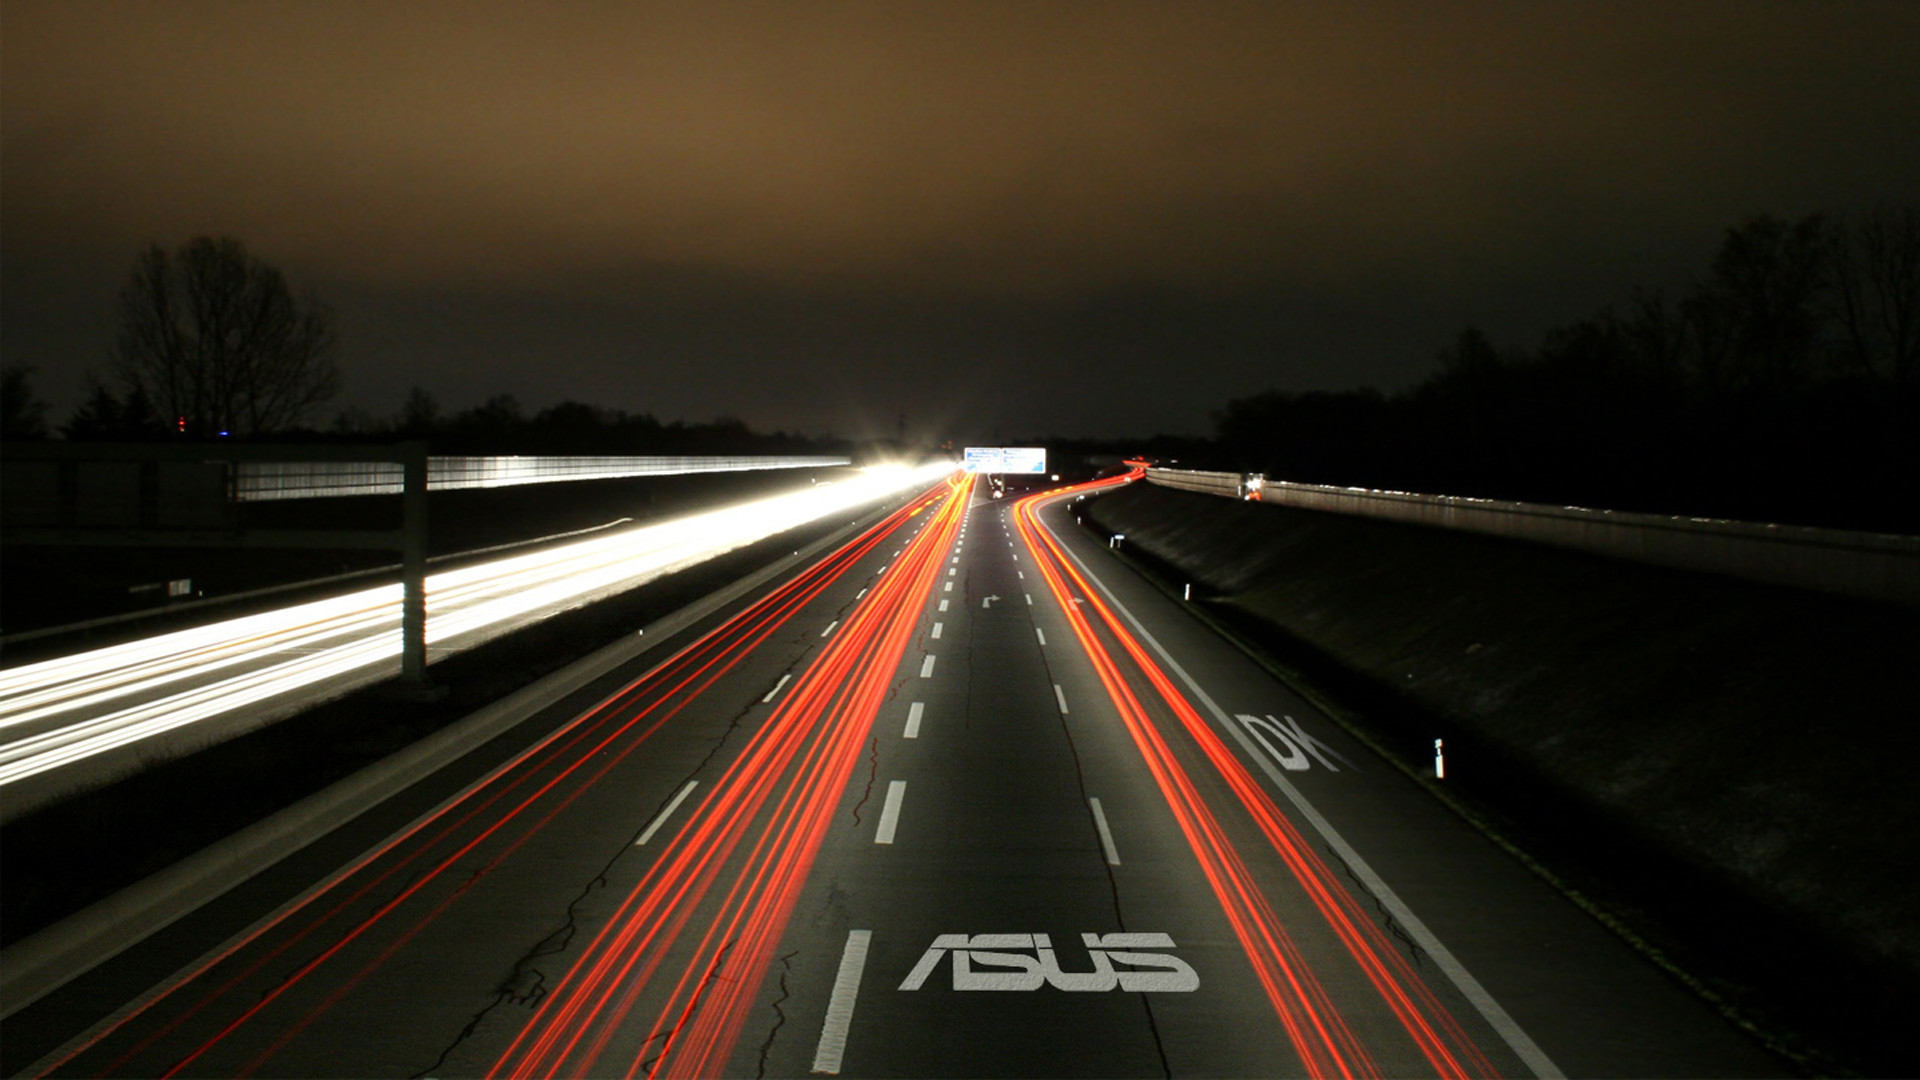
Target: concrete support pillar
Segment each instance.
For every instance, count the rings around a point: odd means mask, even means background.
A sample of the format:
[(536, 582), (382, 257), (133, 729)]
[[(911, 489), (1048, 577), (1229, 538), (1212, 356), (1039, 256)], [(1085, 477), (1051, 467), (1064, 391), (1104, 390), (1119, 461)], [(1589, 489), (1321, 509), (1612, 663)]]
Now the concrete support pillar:
[(428, 551), (428, 448), (426, 442), (402, 443), (401, 452), (404, 479), (402, 525), (403, 543), (402, 685), (414, 687), (428, 687), (426, 647), (426, 604), (425, 585)]

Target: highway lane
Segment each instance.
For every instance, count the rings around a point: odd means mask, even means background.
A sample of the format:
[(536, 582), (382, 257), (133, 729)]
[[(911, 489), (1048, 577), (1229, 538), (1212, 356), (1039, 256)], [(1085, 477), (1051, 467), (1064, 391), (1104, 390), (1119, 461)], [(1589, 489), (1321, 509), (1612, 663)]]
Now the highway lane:
[(68, 1075), (613, 1075), (1766, 1075), (1778, 1067), (1639, 958), (1072, 528), (1068, 507), (986, 501), (967, 488), (932, 492), (674, 656), (617, 684), (493, 775), (72, 1040), (34, 1069)]
[[(927, 522), (957, 522), (960, 504), (944, 483), (648, 672), (624, 672), (598, 703), (311, 890), (305, 891), (97, 1024), (31, 1070), (146, 1075), (409, 1075), (429, 1066), (472, 1075), (496, 1073), (560, 982), (579, 935), (649, 923), (645, 951), (653, 999), (596, 1004), (587, 1017), (620, 1018), (586, 1037), (591, 1059), (637, 1053), (647, 1031), (605, 1047), (594, 1041), (648, 1009), (668, 1008), (684, 973), (712, 963), (721, 944), (706, 940), (704, 927), (763, 912), (767, 874), (804, 874), (805, 836), (826, 823), (816, 809), (838, 797), (852, 763), (848, 718), (871, 714), (917, 617), (911, 598), (930, 590), (942, 533)], [(672, 896), (669, 908), (635, 912), (620, 906), (634, 897)], [(626, 942), (582, 952), (620, 964)], [(574, 1031), (578, 1015), (541, 1026), (543, 1030)], [(596, 977), (587, 979), (583, 1001), (610, 986)], [(742, 894), (733, 888), (742, 878), (760, 883)], [(636, 985), (629, 971), (615, 985)]]
[[(784, 979), (761, 1002), (784, 1021), (762, 1049), (766, 1075), (800, 1075), (833, 1064), (842, 1075), (1410, 1075), (1781, 1076), (1783, 1068), (1692, 996), (1118, 562), (1072, 525), (1070, 505), (1048, 499), (1023, 531), (1010, 504), (980, 502), (918, 646), (936, 661), (931, 679), (905, 678), (877, 728), (872, 780), (862, 795), (904, 785), (891, 844), (876, 844), (871, 820), (837, 831), (828, 841), (780, 954)], [(1092, 948), (1117, 933), (1163, 936), (1134, 955), (1177, 958), (1198, 983), (1135, 991), (1109, 978)], [(1070, 613), (1101, 604), (1231, 757), (1216, 762), (1097, 614), (1083, 644)], [(832, 1010), (841, 955), (864, 959), (844, 1042)], [(1276, 814), (1287, 853), (1255, 819), (1258, 805)], [(1136, 734), (1121, 715), (1130, 694), (1143, 724)], [(1159, 779), (1146, 745), (1163, 744)], [(1095, 651), (1112, 661), (1105, 681)]]

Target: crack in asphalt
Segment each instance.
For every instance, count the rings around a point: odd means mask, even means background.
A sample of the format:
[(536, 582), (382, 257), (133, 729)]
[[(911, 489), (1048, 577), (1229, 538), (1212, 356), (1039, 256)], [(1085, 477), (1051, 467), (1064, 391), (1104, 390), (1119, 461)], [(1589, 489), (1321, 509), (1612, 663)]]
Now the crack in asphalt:
[[(551, 990), (545, 973), (537, 966), (541, 961), (567, 951), (579, 927), (582, 906), (594, 893), (607, 887), (613, 866), (630, 854), (640, 834), (665, 810), (689, 780), (696, 778), (716, 757), (745, 722), (757, 700), (738, 711), (704, 757), (683, 775), (668, 791), (601, 868), (569, 902), (560, 924), (514, 961), (506, 975), (496, 986), (492, 1000), (475, 1012), (429, 1066), (411, 1075), (420, 1078), (434, 1074), (465, 1041), (472, 1037), (489, 1014), (505, 1004), (535, 1009)], [(468, 888), (497, 865), (497, 858), (472, 873), (460, 889)]]
[(1382, 925), (1395, 937), (1400, 939), (1405, 945), (1416, 966), (1422, 966), (1422, 949), (1398, 923), (1382, 900), (1369, 889), (1353, 871), (1350, 865), (1329, 845), (1326, 849), (1328, 856), (1338, 863), (1356, 888), (1373, 902)]
[[(1067, 744), (1088, 825), (1093, 833), (1093, 850), (1106, 877), (1112, 899), (1116, 924), (1120, 932), (1128, 932), (1119, 887), (1113, 865), (1107, 861), (1089, 800), (1084, 769), (1075, 738), (1066, 714), (1056, 711), (1056, 716)], [(1140, 993), (1139, 998), (1164, 1076), (1171, 1080), (1173, 1073), (1161, 1032), (1154, 1014), (1151, 995)], [(1057, 686), (1049, 653), (1035, 644), (1040, 652), (1048, 683)], [(1037, 628), (1032, 606), (1026, 609), (1030, 626)]]
[(861, 810), (870, 799), (877, 780), (878, 764), (878, 735), (870, 735), (870, 773), (861, 797), (852, 809), (853, 821), (856, 826), (861, 824)]
[[(641, 825), (567, 905), (565, 919), (555, 928), (514, 961), (507, 975), (496, 985), (493, 999), (473, 1014), (432, 1063), (410, 1076), (418, 1078), (434, 1075), (463, 1043), (471, 1038), (491, 1012), (505, 1004), (535, 1009), (551, 991), (546, 974), (538, 965), (542, 960), (565, 952), (579, 928), (580, 907), (594, 893), (606, 887), (614, 865), (630, 853), (637, 838), (666, 808), (689, 781), (695, 779), (723, 750), (760, 702), (757, 698), (736, 713), (707, 754), (668, 791)], [(472, 873), (460, 887), (463, 892), (497, 866), (497, 858)], [(808, 648), (780, 673), (793, 676), (816, 649)], [(835, 614), (842, 619), (865, 598), (856, 596), (845, 602)], [(877, 777), (877, 737), (874, 741), (874, 773)], [(763, 1047), (761, 1075), (765, 1075), (765, 1051)], [(786, 973), (781, 975), (784, 1001)], [(858, 824), (860, 806), (855, 806), (855, 820)], [(781, 959), (786, 966), (794, 953)], [(871, 777), (867, 788), (870, 796), (873, 781)], [(412, 882), (399, 883), (402, 890)], [(721, 950), (723, 957), (731, 942)]]
[(779, 979), (780, 996), (772, 1002), (772, 1007), (778, 1018), (761, 1046), (758, 1069), (756, 1076), (763, 1079), (767, 1074), (770, 1054), (776, 1038), (787, 1019), (783, 1006), (785, 1001), (791, 996), (788, 980), (792, 959), (798, 955), (799, 949), (779, 957), (780, 968)]
[[(702, 991), (717, 978), (719, 969), (737, 939), (730, 938), (722, 944), (681, 1013), (683, 1017), (691, 1015), (697, 1006)], [(672, 1038), (682, 1025), (677, 1023), (672, 1027), (650, 1037), (641, 1044), (642, 1050), (657, 1039), (662, 1041), (659, 1051), (653, 1057), (640, 1062), (635, 1074), (643, 1073), (651, 1075), (660, 1058), (666, 1053)]]

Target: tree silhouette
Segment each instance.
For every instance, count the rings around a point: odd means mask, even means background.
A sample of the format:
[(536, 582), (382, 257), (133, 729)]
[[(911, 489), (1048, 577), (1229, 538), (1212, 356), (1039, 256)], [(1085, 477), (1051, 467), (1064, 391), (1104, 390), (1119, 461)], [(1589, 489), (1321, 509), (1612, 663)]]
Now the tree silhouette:
[(203, 436), (219, 434), (251, 435), (288, 429), (337, 392), (340, 376), (329, 355), (335, 340), (331, 312), (316, 300), (296, 301), (280, 271), (251, 256), (237, 239), (199, 236), (171, 254), (156, 245), (142, 253), (120, 295), (120, 327), (117, 342), (117, 373), (132, 388), (138, 388), (184, 433)]
[(165, 436), (166, 430), (143, 391), (136, 385), (124, 400), (117, 397), (102, 383), (92, 380), (88, 397), (62, 428), (66, 439), (77, 441), (136, 441), (156, 439)]
[(440, 419), (440, 409), (437, 401), (431, 393), (421, 386), (414, 385), (403, 402), (397, 425), (398, 429), (408, 438), (425, 438), (433, 431)]
[(1890, 375), (1898, 385), (1911, 387), (1920, 363), (1920, 210), (1885, 208), (1868, 215), (1851, 229), (1842, 224), (1829, 232), (1826, 259), (1830, 284), (1828, 314), (1839, 325), (1845, 341), (1844, 350), (1857, 371), (1869, 375)]
[(1763, 214), (1726, 231), (1706, 275), (1674, 299), (1657, 290), (1636, 290), (1625, 303), (1549, 331), (1533, 349), (1499, 347), (1471, 326), (1437, 354), (1435, 367), (1422, 383), (1387, 397), (1366, 391), (1296, 394), (1273, 391), (1231, 401), (1215, 418), (1220, 463), (1286, 480), (1410, 489), (1457, 495), (1914, 533), (1920, 532), (1920, 210), (1905, 206), (1850, 221), (1814, 215), (1790, 221)]
[(1821, 323), (1824, 259), (1830, 229), (1824, 219), (1814, 214), (1792, 224), (1764, 214), (1728, 231), (1711, 265), (1711, 279), (1702, 292), (1703, 309), (1713, 309), (1722, 320), (1723, 344), (1731, 349), (1732, 369), (1726, 372), (1735, 384), (1785, 389), (1814, 377), (1815, 347)]
[(15, 441), (44, 439), (47, 433), (44, 420), (45, 404), (37, 396), (30, 385), (31, 367), (16, 365), (8, 365), (0, 369), (0, 439)]

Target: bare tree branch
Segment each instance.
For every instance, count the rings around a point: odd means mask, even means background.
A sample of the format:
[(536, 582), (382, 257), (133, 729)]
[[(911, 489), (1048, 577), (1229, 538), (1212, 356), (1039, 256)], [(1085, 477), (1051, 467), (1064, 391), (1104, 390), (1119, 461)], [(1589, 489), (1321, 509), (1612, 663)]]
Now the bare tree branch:
[(144, 391), (181, 430), (197, 434), (229, 433), (240, 436), (283, 430), (297, 424), (306, 413), (338, 392), (339, 373), (330, 356), (335, 340), (332, 312), (316, 300), (296, 301), (280, 271), (256, 259), (235, 239), (198, 237), (171, 255), (156, 245), (141, 254), (120, 297), (121, 328), (117, 341), (117, 370), (123, 381)]

